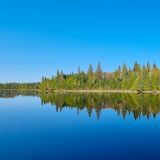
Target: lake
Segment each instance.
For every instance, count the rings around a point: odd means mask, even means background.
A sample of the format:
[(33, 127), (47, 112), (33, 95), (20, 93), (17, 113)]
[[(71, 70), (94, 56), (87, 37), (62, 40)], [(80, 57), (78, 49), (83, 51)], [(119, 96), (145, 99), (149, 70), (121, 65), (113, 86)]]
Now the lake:
[(43, 93), (39, 94), (35, 92), (27, 91), (0, 91), (0, 160), (27, 160), (31, 159), (46, 160), (62, 160), (67, 159), (71, 160), (92, 159), (105, 159), (113, 160), (124, 159), (128, 160), (155, 159), (160, 159), (160, 95), (144, 94), (109, 94), (105, 93), (101, 94), (80, 94), (76, 93), (60, 94), (56, 93), (52, 94)]

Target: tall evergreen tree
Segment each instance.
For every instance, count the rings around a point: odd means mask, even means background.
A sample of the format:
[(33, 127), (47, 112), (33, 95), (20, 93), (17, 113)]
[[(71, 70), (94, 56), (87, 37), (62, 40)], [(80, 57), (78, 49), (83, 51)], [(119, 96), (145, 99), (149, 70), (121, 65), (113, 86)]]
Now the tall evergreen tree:
[(134, 72), (138, 72), (141, 71), (141, 66), (136, 62), (135, 62), (133, 70)]
[(60, 71), (58, 69), (57, 71), (57, 77), (61, 76), (60, 75)]
[(149, 62), (147, 62), (147, 71), (150, 72), (151, 70), (151, 66)]
[(87, 74), (88, 73), (89, 74), (93, 74), (93, 68), (91, 64), (90, 63), (88, 70)]
[(61, 79), (63, 79), (64, 78), (64, 74), (62, 69), (60, 75)]
[(97, 78), (102, 78), (102, 69), (100, 61), (97, 66), (96, 73), (96, 75), (99, 77)]
[(153, 69), (157, 69), (157, 66), (154, 62), (153, 67)]
[(126, 64), (124, 64), (122, 68), (122, 72), (123, 76), (127, 76), (126, 75), (128, 71)]
[(78, 68), (78, 74), (82, 73), (81, 72), (81, 70), (79, 66)]
[(117, 70), (118, 74), (121, 74), (121, 66), (119, 65)]

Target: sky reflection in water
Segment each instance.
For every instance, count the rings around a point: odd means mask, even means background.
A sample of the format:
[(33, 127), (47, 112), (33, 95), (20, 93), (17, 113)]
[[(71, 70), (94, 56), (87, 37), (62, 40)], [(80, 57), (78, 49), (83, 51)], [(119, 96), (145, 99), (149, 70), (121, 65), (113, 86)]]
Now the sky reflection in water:
[(7, 94), (0, 99), (0, 159), (80, 159), (149, 159), (159, 159), (160, 142), (159, 137), (160, 133), (159, 98), (160, 96), (154, 95), (131, 95), (109, 94), (90, 94), (86, 95), (78, 94), (66, 94), (38, 95), (38, 97), (24, 96), (15, 97)]

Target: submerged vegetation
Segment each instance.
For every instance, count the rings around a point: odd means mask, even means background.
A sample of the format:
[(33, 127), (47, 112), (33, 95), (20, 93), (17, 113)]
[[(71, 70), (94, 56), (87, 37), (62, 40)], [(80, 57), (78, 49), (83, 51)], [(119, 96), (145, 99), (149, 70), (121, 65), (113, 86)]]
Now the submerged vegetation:
[(78, 72), (76, 73), (65, 74), (63, 71), (58, 70), (56, 75), (51, 78), (47, 78), (43, 77), (39, 87), (40, 87), (40, 90), (44, 91), (49, 90), (47, 91), (62, 90), (90, 90), (94, 89), (101, 90), (120, 90), (147, 91), (160, 90), (160, 70), (155, 63), (152, 67), (149, 62), (145, 65), (141, 67), (136, 61), (133, 68), (132, 69), (128, 68), (125, 64), (121, 67), (120, 65), (115, 72), (109, 73), (102, 71), (102, 68), (100, 63), (99, 62), (96, 69), (94, 72), (92, 65), (89, 65), (88, 71), (86, 73), (78, 68)]

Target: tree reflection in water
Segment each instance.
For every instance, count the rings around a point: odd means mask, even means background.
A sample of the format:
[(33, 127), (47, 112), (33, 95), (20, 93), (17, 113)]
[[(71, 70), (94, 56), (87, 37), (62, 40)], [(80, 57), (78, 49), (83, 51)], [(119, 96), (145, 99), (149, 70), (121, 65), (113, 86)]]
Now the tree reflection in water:
[(98, 119), (100, 118), (100, 114), (103, 109), (113, 109), (118, 115), (122, 115), (125, 120), (126, 115), (133, 114), (136, 120), (144, 116), (145, 116), (149, 119), (151, 117), (155, 117), (159, 114), (160, 110), (160, 95), (152, 94), (134, 94), (106, 93), (74, 93), (38, 93), (37, 91), (33, 91), (29, 90), (30, 91), (5, 90), (1, 90), (0, 93), (0, 97), (3, 98), (15, 98), (15, 97), (20, 95), (25, 96), (36, 96), (41, 98), (41, 101), (42, 105), (48, 104), (48, 103), (54, 106), (56, 106), (56, 111), (62, 111), (65, 107), (78, 109), (76, 110), (78, 114), (81, 110), (86, 109), (89, 117), (91, 117), (91, 116), (94, 110), (95, 111)]
[(133, 113), (134, 117), (136, 120), (142, 116), (146, 116), (148, 119), (153, 116), (154, 117), (155, 117), (159, 114), (160, 110), (160, 95), (148, 94), (133, 94), (107, 93), (96, 94), (94, 93), (85, 94), (75, 93), (56, 93), (52, 94), (41, 94), (40, 97), (42, 101), (42, 105), (48, 103), (49, 103), (56, 106), (56, 110), (58, 111), (62, 111), (64, 107), (77, 108), (77, 112), (78, 112), (84, 109), (88, 109), (87, 110), (89, 117), (92, 115), (92, 111), (95, 110), (98, 120), (100, 117), (101, 110), (109, 108), (114, 110), (119, 114), (117, 115), (122, 115), (125, 120), (126, 115), (132, 113)]

